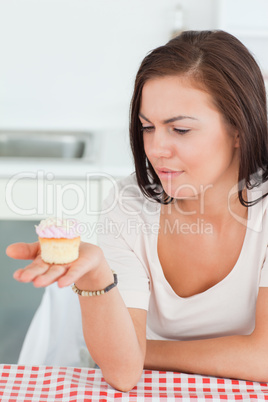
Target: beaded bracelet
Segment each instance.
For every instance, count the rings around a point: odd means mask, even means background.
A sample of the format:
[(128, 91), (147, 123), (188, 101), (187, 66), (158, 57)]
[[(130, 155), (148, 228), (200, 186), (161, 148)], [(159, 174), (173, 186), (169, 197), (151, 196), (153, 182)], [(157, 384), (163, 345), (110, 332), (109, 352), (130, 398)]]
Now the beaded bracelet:
[(103, 289), (101, 290), (94, 291), (84, 290), (80, 290), (74, 283), (72, 286), (72, 290), (77, 294), (81, 296), (99, 296), (108, 292), (112, 289), (117, 286), (118, 283), (117, 274), (113, 271), (114, 282)]

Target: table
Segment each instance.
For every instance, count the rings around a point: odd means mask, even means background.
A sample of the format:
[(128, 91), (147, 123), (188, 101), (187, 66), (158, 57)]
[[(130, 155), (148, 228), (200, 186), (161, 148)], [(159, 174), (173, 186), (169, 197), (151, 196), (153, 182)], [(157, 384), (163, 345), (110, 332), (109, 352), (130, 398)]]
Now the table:
[(99, 369), (64, 367), (32, 366), (0, 365), (0, 402), (28, 402), (32, 401), (39, 402), (71, 401), (102, 402), (118, 402), (129, 401), (133, 402), (182, 401), (193, 401), (197, 402), (204, 401), (257, 401), (268, 400), (268, 384), (255, 382), (210, 377), (179, 373), (144, 370), (142, 377), (136, 387), (131, 391), (127, 393), (118, 392), (105, 382)]

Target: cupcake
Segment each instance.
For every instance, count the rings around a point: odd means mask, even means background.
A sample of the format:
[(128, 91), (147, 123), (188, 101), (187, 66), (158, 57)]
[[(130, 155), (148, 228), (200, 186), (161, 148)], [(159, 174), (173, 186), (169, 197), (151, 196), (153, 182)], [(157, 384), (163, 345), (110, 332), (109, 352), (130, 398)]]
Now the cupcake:
[(41, 250), (41, 257), (43, 261), (52, 264), (66, 264), (70, 263), (78, 258), (79, 254), (80, 236), (77, 227), (78, 224), (76, 220), (72, 219), (66, 219), (64, 220), (56, 218), (47, 218), (49, 219), (42, 220), (38, 226), (35, 226), (39, 239)]

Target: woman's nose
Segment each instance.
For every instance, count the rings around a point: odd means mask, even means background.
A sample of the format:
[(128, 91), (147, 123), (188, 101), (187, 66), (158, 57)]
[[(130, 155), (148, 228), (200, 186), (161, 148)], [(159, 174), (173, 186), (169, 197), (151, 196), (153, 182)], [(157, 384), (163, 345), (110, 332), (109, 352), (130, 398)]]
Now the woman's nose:
[(167, 137), (166, 132), (165, 134), (162, 130), (160, 131), (155, 130), (155, 132), (153, 135), (153, 139), (151, 145), (151, 155), (158, 158), (163, 157), (167, 158), (171, 156), (172, 154), (172, 145)]

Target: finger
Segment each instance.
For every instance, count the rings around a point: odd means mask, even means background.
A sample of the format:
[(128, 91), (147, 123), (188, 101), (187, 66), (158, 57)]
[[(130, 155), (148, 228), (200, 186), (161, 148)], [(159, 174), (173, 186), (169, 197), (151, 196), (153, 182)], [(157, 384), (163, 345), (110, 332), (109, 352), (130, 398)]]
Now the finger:
[(60, 287), (64, 287), (69, 286), (85, 274), (90, 270), (90, 264), (88, 260), (86, 262), (84, 259), (80, 258), (79, 259), (73, 262), (68, 270), (65, 275), (62, 276), (58, 281), (58, 286)]
[(61, 276), (65, 274), (68, 268), (68, 266), (60, 265), (51, 265), (47, 271), (43, 274), (36, 277), (33, 281), (34, 286), (37, 287), (44, 287), (49, 285), (53, 283), (58, 280)]
[(36, 243), (14, 243), (8, 246), (6, 250), (6, 254), (10, 257), (16, 259), (35, 259), (38, 254), (40, 251), (40, 246), (39, 242), (34, 242)]
[(50, 265), (50, 264), (45, 263), (41, 258), (41, 256), (38, 256), (34, 261), (23, 269), (20, 269), (15, 272), (13, 276), (16, 279), (22, 282), (29, 283), (27, 282), (32, 282), (36, 277), (42, 275), (49, 269)]
[(13, 277), (15, 279), (18, 281), (20, 281), (20, 277), (22, 273), (24, 270), (25, 269), (18, 269), (18, 270), (14, 272)]

